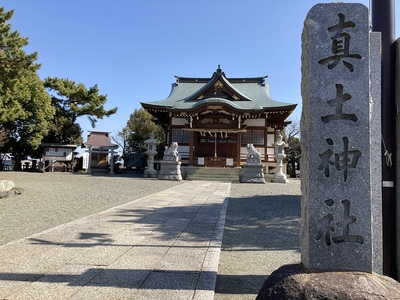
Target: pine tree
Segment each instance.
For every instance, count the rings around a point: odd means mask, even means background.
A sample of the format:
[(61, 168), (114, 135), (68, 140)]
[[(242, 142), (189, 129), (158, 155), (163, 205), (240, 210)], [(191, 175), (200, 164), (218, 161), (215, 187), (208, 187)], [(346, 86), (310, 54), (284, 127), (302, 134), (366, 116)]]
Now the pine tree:
[(51, 96), (53, 105), (56, 109), (55, 119), (51, 130), (44, 140), (47, 142), (58, 142), (80, 144), (82, 143), (81, 132), (81, 128), (77, 121), (78, 117), (87, 116), (93, 128), (95, 127), (97, 120), (116, 113), (117, 107), (107, 110), (103, 107), (107, 100), (107, 96), (99, 94), (99, 90), (97, 84), (87, 89), (83, 83), (77, 83), (69, 79), (55, 78), (48, 77), (44, 80), (44, 84)]
[(14, 11), (5, 12), (4, 7), (0, 7), (0, 124), (5, 131), (10, 133), (8, 139), (3, 145), (3, 151), (12, 151), (19, 154), (26, 153), (38, 148), (44, 135), (48, 132), (50, 123), (53, 117), (55, 110), (51, 103), (51, 98), (45, 90), (43, 83), (37, 74), (40, 65), (35, 62), (39, 55), (35, 52), (28, 55), (23, 49), (24, 46), (28, 45), (28, 39), (21, 37), (18, 31), (11, 31), (11, 25), (7, 23), (12, 18)]

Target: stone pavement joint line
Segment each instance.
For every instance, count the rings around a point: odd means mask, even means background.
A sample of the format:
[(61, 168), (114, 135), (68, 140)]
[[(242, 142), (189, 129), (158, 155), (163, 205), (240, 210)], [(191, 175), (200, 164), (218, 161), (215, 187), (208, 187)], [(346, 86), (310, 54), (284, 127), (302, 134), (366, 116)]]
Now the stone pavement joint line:
[(231, 184), (223, 182), (190, 181), (161, 192), (153, 194), (93, 215), (88, 216), (23, 239), (0, 246), (0, 299), (140, 299), (213, 299), (227, 205)]

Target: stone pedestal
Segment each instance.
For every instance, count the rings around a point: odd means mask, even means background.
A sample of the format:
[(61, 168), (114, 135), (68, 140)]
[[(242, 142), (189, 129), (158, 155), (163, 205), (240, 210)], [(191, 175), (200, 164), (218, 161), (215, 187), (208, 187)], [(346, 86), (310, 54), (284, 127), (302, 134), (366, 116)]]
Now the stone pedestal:
[(241, 181), (243, 183), (266, 183), (264, 178), (263, 169), (260, 158), (252, 158), (248, 157), (246, 160), (246, 164), (243, 167)]
[(274, 157), (276, 157), (278, 161), (277, 167), (277, 171), (274, 175), (274, 176), (271, 180), (271, 182), (278, 183), (288, 183), (289, 181), (286, 174), (283, 171), (283, 162), (282, 164), (283, 158), (287, 155), (282, 154), (278, 154)]
[(149, 153), (149, 151), (147, 151), (146, 154), (148, 155), (148, 159), (147, 168), (144, 172), (144, 177), (147, 178), (156, 178), (158, 177), (158, 173), (157, 170), (154, 169), (154, 157), (157, 152), (155, 150), (155, 153)]
[(153, 167), (152, 169), (146, 169), (144, 172), (144, 178), (157, 178), (158, 176), (158, 174), (157, 169), (156, 171)]
[(271, 182), (276, 183), (288, 183), (289, 181), (289, 179), (287, 179), (287, 175), (283, 174), (275, 174), (273, 178), (272, 177)]
[(158, 175), (158, 179), (161, 180), (178, 180), (178, 181), (182, 180), (181, 171), (180, 167), (182, 162), (178, 161), (178, 157), (173, 155), (165, 155), (160, 163), (160, 170)]
[(400, 283), (391, 278), (374, 273), (360, 272), (327, 272), (309, 273), (302, 265), (284, 265), (269, 275), (258, 295), (256, 300), (290, 299), (295, 300), (320, 299), (339, 299), (343, 300), (366, 299), (400, 299)]

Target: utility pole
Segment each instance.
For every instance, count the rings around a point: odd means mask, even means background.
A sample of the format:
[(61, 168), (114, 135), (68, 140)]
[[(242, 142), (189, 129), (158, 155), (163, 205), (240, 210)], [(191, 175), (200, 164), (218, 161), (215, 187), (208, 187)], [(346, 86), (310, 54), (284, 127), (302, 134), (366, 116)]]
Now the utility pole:
[(395, 0), (372, 0), (372, 30), (376, 32), (381, 32), (382, 50), (382, 69), (381, 86), (382, 96), (381, 111), (382, 133), (382, 206), (383, 228), (383, 273), (393, 278), (397, 278), (396, 261), (396, 191), (395, 187), (396, 179), (396, 159), (393, 154), (396, 152), (396, 115), (395, 86), (395, 53), (394, 49), (395, 31)]

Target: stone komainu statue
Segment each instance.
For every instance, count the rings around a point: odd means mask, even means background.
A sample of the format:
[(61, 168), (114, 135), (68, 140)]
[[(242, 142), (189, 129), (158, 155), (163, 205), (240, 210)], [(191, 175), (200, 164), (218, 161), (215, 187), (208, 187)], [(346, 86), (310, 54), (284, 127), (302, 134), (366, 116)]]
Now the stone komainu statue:
[(165, 146), (165, 148), (164, 155), (177, 156), (178, 156), (178, 143), (176, 142), (172, 142), (172, 145), (171, 143), (170, 147)]
[(248, 155), (246, 155), (250, 158), (260, 158), (260, 153), (253, 145), (253, 144), (249, 143), (251, 144), (247, 144)]

